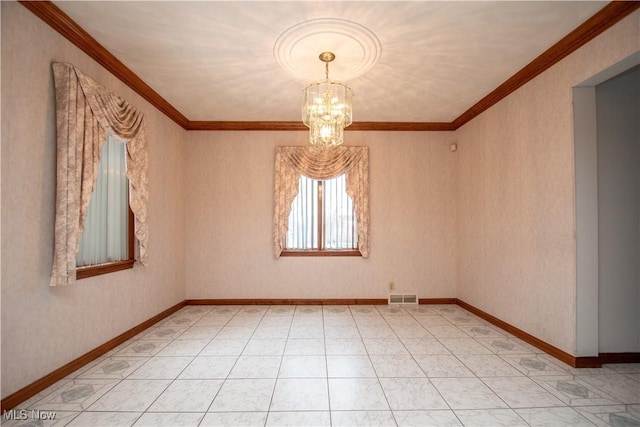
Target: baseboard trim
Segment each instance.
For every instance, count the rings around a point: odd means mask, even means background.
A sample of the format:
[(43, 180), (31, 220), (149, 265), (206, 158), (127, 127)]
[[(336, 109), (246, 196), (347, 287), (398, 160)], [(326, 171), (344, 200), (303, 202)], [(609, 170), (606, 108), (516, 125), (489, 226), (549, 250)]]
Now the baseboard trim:
[(497, 326), (531, 345), (560, 360), (574, 367), (576, 363), (576, 357), (518, 328), (469, 304), (462, 300), (456, 299), (459, 306), (487, 321)]
[(601, 360), (599, 356), (595, 356), (591, 357), (573, 357), (573, 363), (569, 363), (572, 367), (577, 368), (601, 368), (602, 364)]
[(600, 353), (599, 358), (602, 364), (609, 364), (632, 363), (640, 363), (640, 352), (626, 352), (624, 353)]
[(386, 305), (389, 301), (386, 299), (186, 299), (184, 305)]
[[(388, 305), (388, 299), (186, 299), (184, 305)], [(419, 299), (419, 304), (457, 304), (457, 298), (427, 298), (425, 299)]]
[(640, 353), (635, 352), (621, 353), (601, 353), (597, 356), (583, 357), (574, 356), (561, 350), (556, 347), (489, 314), (457, 298), (456, 302), (459, 306), (508, 332), (559, 360), (564, 362), (575, 368), (601, 368), (603, 364), (636, 363), (640, 363)]
[[(12, 409), (23, 402), (92, 361), (135, 336), (141, 332), (186, 306), (193, 305), (384, 305), (388, 304), (388, 299), (186, 299), (99, 346), (32, 383), (8, 396), (0, 401), (0, 412)], [(640, 363), (640, 353), (602, 353), (594, 357), (576, 357), (520, 329), (457, 298), (427, 298), (418, 300), (420, 304), (455, 304), (552, 356), (576, 368), (589, 368), (600, 367), (605, 363)]]
[(141, 323), (68, 363), (21, 389), (13, 393), (0, 401), (0, 413), (14, 408), (21, 403), (74, 372), (80, 368), (120, 345), (156, 323), (172, 314), (185, 306), (185, 302), (183, 301), (165, 310), (159, 314)]
[(419, 300), (419, 304), (457, 304), (457, 299), (455, 298), (420, 298)]

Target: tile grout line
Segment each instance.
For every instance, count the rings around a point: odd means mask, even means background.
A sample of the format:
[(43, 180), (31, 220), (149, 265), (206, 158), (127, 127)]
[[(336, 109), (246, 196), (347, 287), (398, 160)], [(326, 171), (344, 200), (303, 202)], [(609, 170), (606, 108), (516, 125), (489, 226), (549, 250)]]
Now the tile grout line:
[[(327, 390), (327, 398), (329, 417), (329, 425), (332, 427), (333, 425), (333, 416), (331, 406), (331, 399), (329, 377), (328, 354), (326, 340), (325, 321), (324, 310), (323, 306), (322, 315), (322, 329), (324, 353), (326, 378), (325, 379)], [(347, 306), (350, 314), (351, 312), (350, 308)]]
[[(188, 356), (192, 357), (191, 361), (185, 365), (185, 367), (177, 374), (175, 378), (173, 378), (165, 388), (146, 408), (134, 423), (133, 425), (148, 412), (148, 411), (169, 388), (177, 381), (180, 376), (195, 359), (196, 359), (198, 355), (194, 356)], [(194, 325), (198, 322), (197, 321), (193, 323), (195, 324), (189, 326), (183, 333), (172, 339), (172, 341), (168, 345), (175, 342)], [(200, 354), (206, 346), (206, 345), (197, 353)], [(155, 355), (152, 357), (163, 357), (159, 356)], [(215, 334), (213, 339), (212, 337), (209, 342), (215, 338)], [(200, 317), (199, 321), (205, 315)], [(177, 312), (179, 314), (181, 310)]]
[[(276, 388), (278, 384), (279, 375), (281, 370), (287, 343), (288, 341), (291, 330), (291, 326), (295, 317), (295, 312), (297, 309), (296, 307), (292, 316), (291, 315), (291, 320), (288, 327), (287, 336), (285, 339), (285, 345), (283, 349), (282, 354), (280, 357), (280, 363), (277, 370), (269, 404), (266, 410), (267, 414), (264, 421), (264, 426), (266, 426), (268, 422), (271, 411), (271, 407), (275, 393)], [(258, 328), (268, 309), (263, 315), (256, 329)]]
[[(503, 371), (496, 370), (493, 375), (481, 377), (466, 364), (463, 359), (467, 354), (465, 352), (468, 348), (462, 347), (454, 352), (445, 345), (434, 334), (429, 334), (434, 343), (437, 343), (448, 351), (448, 355), (452, 356), (463, 366), (471, 372), (472, 376), (466, 378), (472, 378), (477, 380), (502, 402), (507, 407), (499, 409), (509, 411), (525, 423), (528, 422), (520, 412), (528, 410), (541, 410), (554, 408), (570, 410), (573, 415), (591, 423), (591, 418), (587, 418), (585, 410), (591, 408), (602, 406), (612, 408), (617, 405), (623, 407), (622, 413), (630, 414), (633, 418), (637, 418), (637, 414), (630, 412), (630, 408), (638, 404), (633, 404), (623, 403), (616, 398), (610, 396), (599, 382), (594, 385), (587, 381), (583, 381), (582, 377), (589, 378), (605, 378), (611, 375), (622, 378), (635, 384), (640, 378), (636, 379), (635, 372), (601, 371), (603, 370), (585, 372), (583, 375), (577, 375), (575, 371), (565, 369), (562, 364), (554, 365), (552, 369), (565, 371), (567, 377), (570, 377), (572, 382), (583, 383), (589, 389), (617, 403), (595, 406), (591, 404), (576, 405), (572, 404), (570, 396), (566, 395), (569, 400), (566, 401), (551, 390), (547, 388), (546, 384), (552, 385), (543, 379), (562, 375), (546, 375), (532, 376), (517, 368), (518, 375), (514, 377), (510, 375), (495, 375)], [(512, 407), (499, 395), (489, 385), (488, 380), (499, 379), (511, 379), (509, 378), (527, 378), (530, 382), (543, 391), (548, 398), (561, 403), (559, 406), (537, 405), (535, 403), (544, 403), (545, 400), (536, 401), (537, 399), (531, 400), (532, 405), (521, 407)], [(463, 334), (472, 341), (479, 344), (491, 352), (488, 354), (471, 352), (468, 356), (480, 356), (495, 357), (512, 368), (516, 368), (512, 362), (517, 359), (518, 355), (525, 354), (540, 360), (541, 362), (550, 363), (548, 358), (540, 357), (543, 354), (536, 351), (524, 353), (508, 351), (500, 353), (488, 346), (488, 343), (479, 341), (477, 337), (470, 334), (460, 323), (455, 323), (440, 313), (437, 315), (447, 321), (447, 325), (460, 329)], [(151, 402), (143, 411), (114, 411), (121, 414), (140, 413), (131, 423), (139, 422), (141, 418), (146, 414), (151, 414), (148, 410), (153, 406), (167, 389), (173, 385), (186, 370), (190, 366), (201, 356), (207, 346), (211, 344), (225, 327), (230, 324), (231, 320), (237, 316), (241, 315), (245, 306), (241, 306), (212, 337), (208, 339), (207, 344), (197, 352), (196, 356), (188, 356), (192, 358), (180, 371), (173, 379), (169, 379), (169, 383)], [(156, 358), (161, 358), (166, 356), (157, 356), (162, 350), (168, 346), (180, 341), (185, 341), (178, 339), (196, 325), (196, 324), (210, 313), (207, 312), (198, 319), (177, 337), (173, 338), (161, 349), (156, 354), (147, 356), (141, 356), (147, 359), (143, 363), (130, 373), (123, 377), (117, 378), (108, 378), (115, 382), (104, 392), (89, 404), (89, 408), (97, 402), (109, 393), (116, 387), (121, 384), (150, 361)], [(71, 382), (78, 380), (86, 380), (78, 377), (87, 373), (96, 368), (110, 359), (115, 359), (131, 357), (134, 358), (137, 356), (131, 355), (117, 356), (115, 352), (96, 361), (94, 365), (85, 369), (79, 374), (74, 373), (61, 380), (62, 385), (54, 386), (55, 390), (42, 396), (28, 407), (37, 406), (37, 403), (52, 398), (60, 388)], [(253, 338), (255, 338), (257, 332), (262, 322), (267, 316), (269, 306), (261, 315), (257, 325), (253, 327), (252, 335), (247, 339), (239, 353), (235, 358), (233, 365), (227, 373), (220, 386), (203, 415), (198, 424), (203, 424), (205, 418), (214, 402), (220, 393), (224, 384), (229, 378), (233, 369)], [(361, 342), (368, 360), (372, 367), (378, 383), (381, 388), (394, 422), (398, 423), (396, 415), (391, 407), (387, 394), (382, 386), (380, 374), (373, 363), (370, 350), (365, 343), (365, 338), (363, 338), (361, 328), (356, 321), (356, 316), (352, 312), (350, 306), (348, 310), (350, 313), (349, 317), (355, 326), (359, 337), (358, 340)], [(328, 359), (327, 336), (324, 326), (328, 315), (321, 306), (321, 313), (325, 365), (326, 373), (327, 394), (329, 409), (329, 421), (333, 426), (333, 420), (331, 404), (331, 396), (329, 386), (329, 368)], [(399, 340), (403, 348), (408, 351), (412, 361), (416, 363), (419, 369), (433, 385), (432, 378), (427, 375), (424, 369), (417, 361), (416, 357), (419, 353), (415, 354), (409, 350), (408, 344), (404, 342), (390, 323), (390, 319), (375, 305), (374, 310), (380, 318), (391, 330), (396, 340)], [(292, 328), (296, 317), (294, 312), (289, 321), (289, 325), (286, 338), (284, 340), (284, 350), (282, 350), (280, 362), (271, 394), (271, 398), (265, 421), (266, 424), (271, 413), (270, 408), (275, 394), (275, 390), (284, 361), (287, 346), (289, 341), (292, 337)], [(463, 422), (457, 412), (471, 410), (469, 409), (460, 409), (456, 410), (452, 409), (450, 404), (446, 401), (438, 388), (434, 386), (436, 391), (446, 404), (449, 409), (443, 409), (451, 414), (461, 423)], [(71, 423), (84, 413), (88, 412), (97, 413), (113, 412), (104, 410), (96, 411), (88, 411), (87, 408), (80, 411), (64, 422)], [(137, 334), (119, 347), (120, 351), (129, 346), (136, 341), (144, 341)], [(402, 314), (417, 321), (416, 314), (402, 308), (403, 312)], [(504, 340), (520, 344), (519, 340), (512, 340), (512, 334), (508, 333), (502, 336)], [(316, 410), (297, 411), (293, 409), (285, 412), (316, 412)], [(353, 410), (345, 409), (345, 411), (352, 412), (367, 412), (367, 410)], [(198, 411), (179, 411), (182, 413), (201, 413)], [(492, 411), (495, 409), (488, 408), (486, 409), (477, 409), (480, 411)], [(165, 411), (159, 411), (152, 414), (170, 413)], [(418, 321), (419, 326), (426, 330), (426, 327)], [(69, 412), (73, 413), (74, 411), (60, 410), (61, 413)], [(529, 347), (523, 347), (521, 351), (528, 351)], [(598, 414), (588, 415), (600, 419)], [(377, 332), (373, 327), (372, 333), (376, 336)], [(456, 377), (443, 376), (439, 378), (454, 378)], [(165, 322), (156, 326), (162, 328)], [(405, 377), (384, 377), (382, 378), (403, 378)], [(244, 411), (247, 412), (263, 412), (261, 411)], [(378, 410), (370, 410), (374, 412), (381, 412)], [(86, 381), (92, 380), (87, 377)], [(307, 378), (304, 375), (300, 378)], [(420, 409), (421, 411), (430, 409)], [(380, 354), (386, 354), (385, 350), (384, 352)], [(367, 331), (367, 335), (371, 333)], [(606, 410), (603, 414), (607, 414)]]
[[(503, 399), (490, 387), (474, 372), (460, 359), (458, 354), (456, 354), (443, 343), (436, 337), (441, 344), (449, 351), (452, 356), (468, 370), (472, 373), (473, 377), (478, 380), (486, 387), (490, 390), (493, 395), (494, 395), (502, 402), (506, 405), (506, 407), (515, 412), (504, 399)], [(444, 316), (441, 316), (454, 327), (461, 330), (466, 336), (472, 339), (477, 342), (474, 337), (470, 336), (467, 332), (463, 330)], [(492, 350), (482, 343), (478, 343), (483, 346), (488, 349), (487, 350), (491, 351)], [(454, 409), (454, 413), (459, 420), (458, 416)], [(491, 408), (494, 409), (506, 409), (504, 408)], [(469, 409), (457, 409), (460, 410), (471, 410)], [(456, 306), (456, 312), (458, 309)], [(525, 424), (528, 424), (525, 420)], [(518, 414), (519, 419), (520, 418)]]
[[(205, 348), (213, 342), (223, 328), (235, 317), (235, 313), (219, 330), (200, 351), (192, 360), (181, 372), (176, 378), (177, 379), (182, 375), (187, 368), (201, 355)], [(222, 380), (222, 381), (219, 387), (200, 420), (197, 425), (200, 426), (204, 420), (211, 406), (222, 389), (223, 386), (226, 381), (226, 378)], [(199, 319), (201, 320), (208, 315), (206, 313), (210, 313), (214, 310), (209, 310)], [(227, 378), (233, 367), (233, 365), (230, 370), (227, 374)]]
[[(415, 356), (407, 347), (407, 350), (413, 359), (429, 381), (433, 388), (437, 394), (447, 406), (448, 409), (452, 414), (462, 427), (464, 424), (457, 413), (454, 410), (449, 403), (442, 394), (440, 390), (438, 389), (429, 376), (415, 358)], [(418, 322), (423, 329), (433, 337), (433, 339), (445, 348), (447, 348), (432, 334), (410, 313), (409, 314), (412, 318)], [(447, 351), (451, 351), (448, 348)]]
[[(377, 377), (381, 387), (383, 394), (384, 395), (390, 410), (392, 418), (397, 426), (398, 425), (398, 421), (389, 401), (389, 398), (386, 393), (379, 376), (377, 371), (373, 365)], [(387, 325), (390, 329), (393, 334), (398, 340), (404, 348), (408, 351), (405, 345), (397, 334), (395, 330), (393, 329), (384, 315), (380, 310), (378, 310), (383, 320)], [(365, 349), (370, 358), (369, 350), (367, 349), (365, 343)], [(424, 373), (418, 363), (416, 362), (420, 370)], [(402, 307), (398, 307), (402, 310), (406, 312)], [(377, 310), (377, 305), (376, 308)], [(413, 356), (412, 357), (413, 360)]]

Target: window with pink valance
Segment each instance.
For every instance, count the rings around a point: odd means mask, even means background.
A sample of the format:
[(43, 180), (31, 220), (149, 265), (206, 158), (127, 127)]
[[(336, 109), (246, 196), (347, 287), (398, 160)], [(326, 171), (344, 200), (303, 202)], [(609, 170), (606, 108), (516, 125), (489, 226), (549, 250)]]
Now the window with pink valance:
[(308, 146), (298, 147), (277, 147), (275, 163), (273, 247), (275, 257), (279, 257), (286, 246), (286, 236), (288, 228), (288, 221), (291, 205), (298, 192), (299, 179), (301, 175), (317, 180), (332, 179), (346, 173), (347, 191), (352, 200), (357, 220), (358, 248), (363, 257), (368, 257), (369, 251), (369, 194), (368, 147), (358, 147), (342, 146), (330, 148)]
[(54, 256), (50, 286), (70, 285), (76, 281), (76, 255), (95, 180), (102, 146), (108, 134), (126, 143), (126, 174), (129, 181), (129, 204), (135, 219), (135, 236), (137, 243), (137, 257), (141, 265), (146, 265), (148, 256), (147, 249), (148, 234), (147, 215), (148, 183), (148, 161), (146, 125), (143, 114), (131, 105), (84, 74), (72, 65), (64, 63), (53, 63), (56, 98), (57, 142), (57, 168), (55, 238)]

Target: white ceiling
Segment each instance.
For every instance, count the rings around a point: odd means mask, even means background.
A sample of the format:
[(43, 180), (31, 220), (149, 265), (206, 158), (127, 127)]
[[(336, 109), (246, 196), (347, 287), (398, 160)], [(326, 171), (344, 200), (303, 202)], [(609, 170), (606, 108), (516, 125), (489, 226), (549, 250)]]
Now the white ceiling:
[(354, 89), (354, 121), (399, 122), (450, 122), (603, 7), (607, 2), (521, 1), (363, 1), (254, 1), (54, 1), (58, 6), (120, 60), (191, 121), (300, 121), (301, 88), (312, 81), (297, 76), (317, 76), (313, 80), (324, 79), (324, 64), (317, 59), (322, 49), (336, 52), (336, 59), (330, 66), (330, 78), (339, 80), (351, 76), (346, 82)]

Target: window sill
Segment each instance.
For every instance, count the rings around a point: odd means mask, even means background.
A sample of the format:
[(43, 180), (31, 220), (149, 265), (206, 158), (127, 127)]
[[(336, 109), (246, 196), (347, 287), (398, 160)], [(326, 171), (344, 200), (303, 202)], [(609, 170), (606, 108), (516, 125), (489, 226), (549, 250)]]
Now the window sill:
[(281, 257), (318, 257), (333, 256), (342, 257), (346, 256), (357, 257), (361, 257), (362, 255), (360, 251), (356, 249), (354, 250), (348, 249), (350, 250), (286, 250), (281, 252)]
[(136, 260), (127, 260), (121, 261), (108, 263), (85, 267), (81, 267), (77, 268), (76, 273), (76, 280), (82, 279), (86, 278), (114, 272), (132, 268)]

